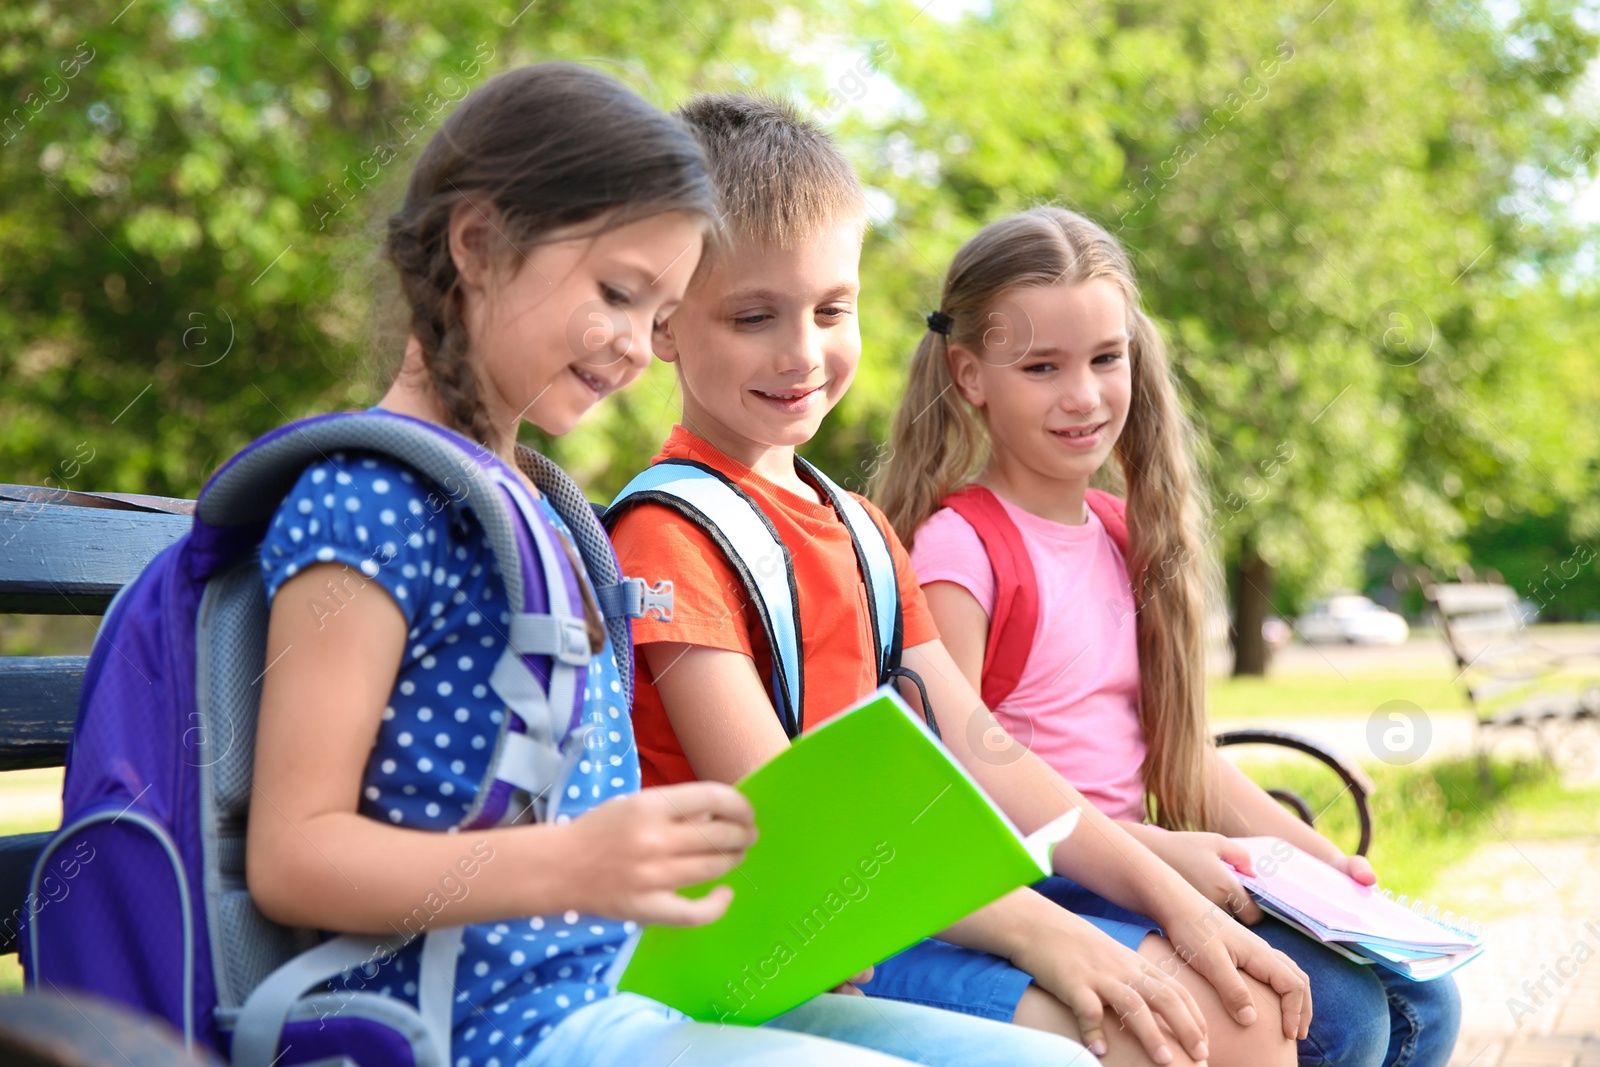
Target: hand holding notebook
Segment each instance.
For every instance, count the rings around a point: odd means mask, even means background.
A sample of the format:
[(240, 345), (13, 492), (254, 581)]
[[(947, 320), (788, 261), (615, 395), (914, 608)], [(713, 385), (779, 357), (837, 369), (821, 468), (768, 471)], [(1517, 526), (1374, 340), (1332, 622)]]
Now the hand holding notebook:
[(1259, 900), (1263, 909), (1361, 963), (1376, 963), (1419, 980), (1445, 975), (1483, 951), (1482, 935), (1449, 913), (1439, 916), (1436, 908), (1424, 915), (1419, 906), (1407, 907), (1374, 886), (1360, 885), (1337, 870), (1278, 838), (1257, 837), (1236, 839), (1249, 850), (1255, 875), (1239, 874), (1240, 882)]

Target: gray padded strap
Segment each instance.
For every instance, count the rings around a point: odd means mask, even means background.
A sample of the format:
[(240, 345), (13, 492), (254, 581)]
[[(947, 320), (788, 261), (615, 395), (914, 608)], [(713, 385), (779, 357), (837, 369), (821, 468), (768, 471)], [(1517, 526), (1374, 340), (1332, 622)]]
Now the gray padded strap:
[(494, 775), (496, 779), (506, 782), (528, 793), (534, 802), (535, 817), (542, 820), (544, 815), (543, 800), (547, 792), (558, 779), (563, 760), (559, 745), (545, 739), (509, 730), (504, 736)]
[[(541, 454), (519, 445), (516, 451), (518, 464), (534, 483), (571, 530), (597, 592), (622, 584), (609, 538), (582, 491), (558, 465)], [(601, 603), (624, 693), (631, 708), (633, 689), (633, 662), (629, 624), (624, 614), (613, 611)], [(670, 585), (666, 591), (665, 610), (671, 615)], [(663, 591), (658, 583), (655, 593), (659, 595)]]
[(896, 619), (900, 611), (899, 589), (891, 549), (883, 532), (873, 520), (861, 502), (804, 459), (797, 457), (796, 464), (812, 476), (822, 487), (830, 502), (850, 532), (869, 597), (872, 627), (878, 656), (880, 677), (894, 664), (890, 664)]
[[(505, 484), (537, 548), (544, 574), (549, 613), (558, 620), (571, 618), (576, 614), (564, 578), (565, 553), (558, 550), (553, 539), (556, 534), (536, 512), (534, 506), (524, 487), (511, 478), (497, 472), (496, 476)], [(577, 661), (572, 654), (556, 655), (552, 659), (547, 697), (546, 716), (549, 720), (548, 735), (558, 744), (566, 731), (576, 693), (576, 665), (588, 663), (586, 635), (584, 645), (586, 655)], [(586, 575), (578, 574), (575, 579), (581, 583), (587, 581)], [(532, 734), (534, 725), (524, 716)], [(524, 615), (525, 620), (538, 617)]]
[(463, 934), (463, 926), (453, 926), (431, 930), (425, 934), (421, 953), (418, 992), (418, 1009), (428, 1033), (439, 1055), (441, 1063), (449, 1063), (455, 986), (455, 975)]
[(392, 456), (428, 477), (453, 498), (464, 501), (475, 513), (493, 550), (511, 604), (522, 604), (522, 567), (512, 523), (513, 517), (488, 471), (461, 453), (482, 454), (482, 447), (459, 434), (390, 413), (365, 412), (313, 418), (242, 453), (223, 467), (206, 486), (196, 506), (196, 517), (216, 527), (268, 521), (306, 466), (339, 450), (365, 450)]
[(232, 1036), (232, 1067), (270, 1067), (278, 1059), (281, 1034), (294, 1003), (307, 992), (332, 977), (395, 952), (407, 942), (409, 935), (399, 934), (386, 939), (346, 935), (333, 938), (291, 959), (269, 974), (248, 997), (240, 1011)]
[(554, 615), (518, 613), (511, 617), (509, 632), (509, 647), (522, 655), (540, 655), (551, 656), (566, 664), (581, 666), (587, 665), (592, 657), (586, 625), (582, 616), (558, 617)]
[(797, 589), (788, 550), (760, 506), (727, 477), (693, 462), (666, 460), (655, 463), (632, 479), (618, 495), (607, 515), (619, 513), (633, 497), (666, 505), (688, 518), (716, 542), (744, 584), (751, 603), (759, 613), (773, 657), (772, 693), (776, 711), (790, 738), (799, 736), (804, 702), (804, 660), (800, 638)]
[[(233, 1032), (231, 1060), (234, 1067), (270, 1067), (278, 1060), (282, 1031), (296, 1002), (313, 988), (346, 971), (383, 958), (403, 948), (411, 938), (403, 933), (386, 939), (344, 934), (325, 942), (283, 964), (260, 983), (243, 1005)], [(423, 935), (419, 982), (419, 1012), (440, 1063), (449, 1063), (455, 971), (463, 928), (456, 926), (432, 930)]]

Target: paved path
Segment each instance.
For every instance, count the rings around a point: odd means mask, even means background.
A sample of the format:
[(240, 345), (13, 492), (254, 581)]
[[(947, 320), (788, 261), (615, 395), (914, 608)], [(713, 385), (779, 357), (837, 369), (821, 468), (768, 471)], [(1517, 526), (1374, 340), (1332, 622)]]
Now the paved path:
[(1504, 841), (1486, 846), (1439, 876), (1440, 895), (1466, 914), (1484, 923), (1489, 952), (1456, 973), (1463, 1000), (1463, 1030), (1450, 1067), (1600, 1067), (1600, 837), (1556, 842)]

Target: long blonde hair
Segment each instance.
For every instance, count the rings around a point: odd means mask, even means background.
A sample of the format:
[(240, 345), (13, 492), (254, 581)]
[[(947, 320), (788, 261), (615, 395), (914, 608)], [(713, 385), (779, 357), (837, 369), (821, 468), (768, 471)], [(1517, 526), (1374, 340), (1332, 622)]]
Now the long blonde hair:
[[(1154, 821), (1171, 829), (1210, 829), (1216, 804), (1208, 771), (1203, 624), (1207, 595), (1216, 585), (1216, 562), (1204, 549), (1193, 428), (1182, 407), (1160, 333), (1139, 307), (1139, 293), (1126, 252), (1106, 230), (1083, 216), (1058, 207), (1040, 207), (987, 225), (958, 251), (948, 271), (938, 309), (952, 320), (949, 337), (929, 329), (913, 357), (908, 388), (894, 421), (889, 461), (878, 471), (872, 494), (909, 548), (918, 526), (939, 509), (944, 498), (976, 476), (989, 455), (989, 438), (983, 418), (955, 388), (948, 362), (951, 341), (981, 354), (991, 313), (1004, 293), (1020, 288), (1109, 279), (1120, 288), (1128, 306), (1132, 387), (1129, 415), (1114, 448), (1126, 494), (1130, 547), (1128, 566), (1137, 610), (1136, 631), (1140, 671), (1139, 721), (1148, 748), (1142, 774)], [(1103, 468), (1098, 477), (1115, 487), (1114, 473)]]

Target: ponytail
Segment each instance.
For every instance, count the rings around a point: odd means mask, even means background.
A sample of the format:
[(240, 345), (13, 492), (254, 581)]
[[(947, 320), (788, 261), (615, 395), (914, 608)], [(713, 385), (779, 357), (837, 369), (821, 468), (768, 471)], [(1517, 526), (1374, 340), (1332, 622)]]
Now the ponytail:
[(986, 453), (986, 436), (977, 414), (955, 389), (948, 365), (948, 340), (944, 334), (928, 329), (912, 360), (906, 393), (893, 422), (890, 458), (876, 473), (872, 495), (909, 551), (916, 529), (941, 506), (942, 499), (973, 477)]

